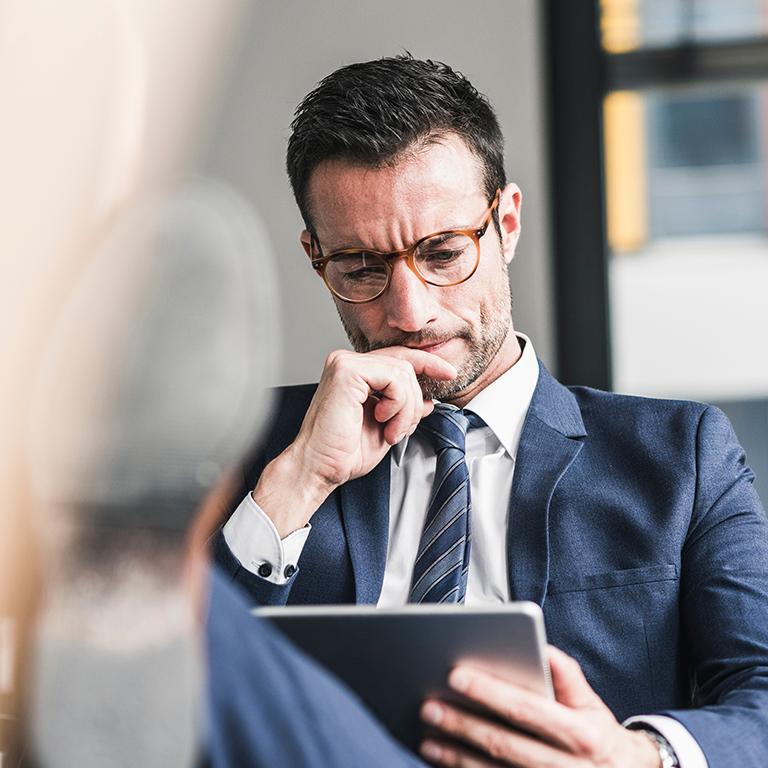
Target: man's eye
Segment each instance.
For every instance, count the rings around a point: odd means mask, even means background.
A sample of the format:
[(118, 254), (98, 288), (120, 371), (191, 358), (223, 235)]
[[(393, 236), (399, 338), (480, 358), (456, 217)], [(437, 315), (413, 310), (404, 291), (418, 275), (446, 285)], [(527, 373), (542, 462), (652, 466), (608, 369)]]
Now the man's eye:
[(474, 242), (468, 237), (461, 234), (447, 233), (423, 243), (419, 249), (417, 255), (418, 261), (427, 268), (439, 269), (453, 265), (463, 260), (466, 255), (474, 250)]
[(351, 282), (354, 281), (362, 281), (378, 277), (384, 270), (380, 267), (364, 267), (356, 269), (348, 271), (344, 271), (343, 275), (344, 279)]
[(332, 259), (329, 265), (329, 270), (348, 282), (360, 282), (377, 279), (386, 272), (386, 267), (381, 260), (377, 257), (362, 253), (349, 253)]
[(441, 249), (439, 250), (433, 250), (422, 253), (422, 257), (428, 262), (433, 263), (449, 262), (461, 256), (463, 252), (462, 250), (452, 249)]

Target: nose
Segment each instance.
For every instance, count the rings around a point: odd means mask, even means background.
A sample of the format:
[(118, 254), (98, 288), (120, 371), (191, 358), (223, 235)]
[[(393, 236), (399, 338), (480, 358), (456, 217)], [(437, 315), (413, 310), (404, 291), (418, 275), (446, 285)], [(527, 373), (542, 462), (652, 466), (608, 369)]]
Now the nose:
[(392, 267), (392, 276), (388, 289), (382, 298), (386, 301), (387, 321), (390, 327), (409, 333), (419, 331), (438, 318), (440, 307), (435, 293), (441, 289), (427, 284), (408, 265), (406, 259), (396, 259)]

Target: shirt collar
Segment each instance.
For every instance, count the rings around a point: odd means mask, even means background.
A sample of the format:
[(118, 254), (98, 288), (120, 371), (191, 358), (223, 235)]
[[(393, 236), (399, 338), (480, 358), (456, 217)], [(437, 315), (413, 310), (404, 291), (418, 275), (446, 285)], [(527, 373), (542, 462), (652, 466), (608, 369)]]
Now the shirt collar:
[[(474, 397), (466, 406), (484, 420), (509, 455), (515, 460), (521, 434), (539, 374), (539, 365), (532, 343), (524, 334), (516, 333), (522, 348), (522, 355), (513, 366)], [(405, 455), (409, 438), (406, 438), (392, 448), (394, 461), (400, 466)]]

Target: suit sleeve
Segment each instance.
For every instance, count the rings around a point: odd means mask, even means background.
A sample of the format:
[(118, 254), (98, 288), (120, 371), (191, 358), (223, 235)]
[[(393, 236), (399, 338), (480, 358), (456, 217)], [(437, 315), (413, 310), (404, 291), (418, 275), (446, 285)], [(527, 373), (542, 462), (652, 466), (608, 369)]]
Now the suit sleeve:
[(694, 509), (682, 556), (681, 616), (690, 644), (695, 681), (694, 709), (664, 712), (680, 721), (701, 745), (711, 768), (763, 768), (768, 762), (768, 526), (764, 510), (752, 486), (753, 475), (727, 419), (718, 409), (710, 408), (702, 413), (698, 429), (696, 450), (697, 476)]
[(213, 572), (206, 631), (209, 671), (207, 678), (207, 743), (209, 763), (212, 768), (239, 768), (243, 766), (289, 766), (293, 768), (314, 768), (319, 765), (340, 768), (428, 768), (424, 763), (397, 741), (346, 686), (301, 651), (267, 621), (250, 615), (241, 595), (230, 588), (219, 573)]
[[(232, 515), (254, 488), (267, 463), (281, 453), (295, 438), (299, 431), (304, 414), (314, 393), (315, 385), (281, 389), (276, 398), (276, 408), (271, 428), (265, 438), (257, 443), (243, 462), (239, 485), (234, 489), (228, 508), (228, 517)], [(253, 605), (285, 605), (299, 569), (282, 584), (274, 584), (246, 567), (230, 549), (220, 528), (211, 539), (211, 557), (222, 573), (241, 589)]]
[[(222, 527), (212, 536), (210, 549), (211, 557), (221, 574), (237, 586), (253, 606), (262, 605), (285, 605), (299, 569), (288, 580), (281, 584), (275, 584), (246, 568), (228, 546)], [(234, 490), (229, 506), (229, 518), (235, 513), (241, 504), (242, 500), (248, 496), (255, 485), (269, 457), (261, 450), (256, 452), (243, 463), (241, 484)]]
[(222, 529), (215, 534), (212, 543), (212, 559), (221, 572), (245, 594), (252, 605), (274, 606), (285, 605), (287, 601), (294, 581), (298, 572), (298, 568), (287, 582), (276, 584), (253, 573), (242, 565), (232, 552), (227, 544)]

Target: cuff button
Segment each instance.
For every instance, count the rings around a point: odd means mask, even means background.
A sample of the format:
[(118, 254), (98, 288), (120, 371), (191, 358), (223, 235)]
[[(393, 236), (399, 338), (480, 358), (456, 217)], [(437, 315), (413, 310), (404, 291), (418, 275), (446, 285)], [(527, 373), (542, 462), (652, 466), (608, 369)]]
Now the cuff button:
[(270, 563), (264, 563), (259, 566), (258, 571), (259, 576), (266, 578), (270, 576), (272, 572), (272, 567)]
[(296, 566), (290, 564), (286, 566), (284, 570), (284, 574), (285, 578), (289, 579), (293, 576), (296, 571)]

